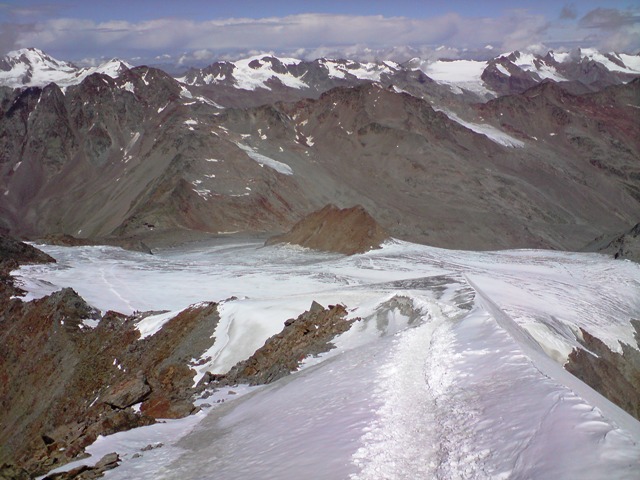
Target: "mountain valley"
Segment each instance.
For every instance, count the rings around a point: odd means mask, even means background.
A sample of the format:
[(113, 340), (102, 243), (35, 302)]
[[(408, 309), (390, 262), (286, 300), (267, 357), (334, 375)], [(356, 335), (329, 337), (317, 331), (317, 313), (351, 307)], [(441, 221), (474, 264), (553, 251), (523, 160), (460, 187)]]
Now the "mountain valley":
[[(37, 79), (52, 78), (32, 72), (22, 80), (29, 88), (2, 87), (0, 127), (2, 132), (0, 174), (3, 178), (2, 227), (14, 235), (35, 238), (51, 234), (68, 234), (82, 238), (137, 238), (149, 243), (161, 233), (198, 231), (210, 234), (281, 232), (311, 211), (333, 202), (344, 208), (361, 203), (394, 237), (440, 246), (473, 249), (528, 247), (579, 249), (600, 235), (622, 232), (636, 223), (640, 204), (639, 80), (632, 80), (636, 57), (587, 54), (578, 62), (582, 69), (545, 57), (534, 58), (517, 52), (489, 62), (471, 89), (427, 77), (431, 67), (414, 68), (389, 62), (377, 64), (324, 60), (304, 62), (265, 56), (248, 61), (216, 64), (176, 80), (161, 71), (145, 67), (97, 68), (95, 73), (71, 72), (61, 84), (34, 85)], [(495, 67), (530, 79), (524, 88), (514, 88), (499, 97), (485, 80)], [(4, 62), (15, 70), (19, 59), (45, 56), (34, 49)], [(603, 75), (578, 76), (594, 63)], [(582, 91), (564, 87), (582, 81)], [(611, 70), (595, 60), (602, 57)], [(31, 62), (33, 69), (46, 61)]]
[(455, 59), (366, 62), (321, 58), (312, 61), (264, 54), (187, 70), (176, 78), (159, 69), (113, 59), (100, 66), (81, 68), (31, 47), (7, 54), (0, 66), (0, 479), (87, 479), (296, 478), (370, 480), (382, 478), (634, 478), (640, 468), (640, 226), (640, 56), (580, 49), (543, 55), (514, 51), (484, 61)]

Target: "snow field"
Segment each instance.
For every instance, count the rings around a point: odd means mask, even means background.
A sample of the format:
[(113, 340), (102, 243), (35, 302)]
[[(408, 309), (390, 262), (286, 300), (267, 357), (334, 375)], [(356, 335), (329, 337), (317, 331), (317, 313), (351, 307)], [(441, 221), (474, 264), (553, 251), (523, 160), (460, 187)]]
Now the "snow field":
[(517, 148), (521, 148), (525, 146), (525, 143), (513, 137), (493, 126), (488, 124), (481, 124), (470, 122), (463, 120), (455, 114), (449, 111), (439, 110), (447, 115), (450, 119), (471, 130), (479, 134), (484, 135), (494, 142), (507, 147)]
[(244, 151), (245, 151), (250, 158), (258, 163), (262, 166), (266, 165), (267, 166), (283, 174), (288, 175), (293, 175), (293, 171), (289, 165), (266, 156), (257, 152), (251, 147), (244, 145), (240, 143), (236, 143), (237, 146)]
[[(640, 265), (615, 261), (601, 255), (538, 251), (472, 252), (450, 251), (395, 241), (374, 252), (348, 257), (289, 247), (264, 247), (254, 242), (220, 242), (144, 255), (103, 247), (42, 247), (60, 261), (55, 265), (23, 267), (17, 272), (33, 298), (69, 284), (102, 310), (118, 304), (131, 309), (162, 308), (176, 312), (200, 300), (222, 301), (236, 294), (239, 298), (222, 302), (213, 347), (202, 356), (212, 360), (200, 369), (221, 372), (247, 356), (315, 300), (324, 305), (345, 303), (351, 318), (362, 318), (334, 341), (336, 348), (319, 357), (307, 359), (300, 371), (273, 384), (248, 390), (247, 395), (232, 395), (225, 389), (198, 404), (225, 400), (195, 417), (171, 422), (177, 429), (162, 439), (141, 429), (108, 437), (89, 449), (93, 456), (84, 462), (95, 463), (100, 457), (98, 448), (104, 441), (114, 441), (105, 450), (126, 454), (122, 466), (107, 473), (106, 478), (205, 478), (214, 471), (217, 478), (401, 479), (632, 478), (640, 468), (640, 424), (561, 368), (581, 326), (618, 350), (618, 341), (634, 342), (629, 318), (640, 318)], [(162, 319), (156, 318), (138, 326), (150, 335)], [(165, 446), (133, 456), (144, 445), (161, 441)], [(143, 438), (126, 446), (137, 434)]]

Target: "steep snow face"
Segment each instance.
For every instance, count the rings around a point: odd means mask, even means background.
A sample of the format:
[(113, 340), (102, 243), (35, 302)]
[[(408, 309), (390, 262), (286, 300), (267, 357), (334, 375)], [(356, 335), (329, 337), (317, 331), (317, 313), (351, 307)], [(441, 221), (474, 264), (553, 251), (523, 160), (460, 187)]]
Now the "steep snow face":
[(580, 55), (582, 59), (587, 59), (595, 61), (602, 64), (609, 70), (613, 72), (629, 73), (634, 74), (640, 74), (640, 56), (636, 55), (632, 55), (611, 53), (607, 55), (601, 53), (594, 49), (580, 49)]
[(373, 63), (374, 62), (365, 63), (361, 63), (349, 60), (320, 59), (319, 63), (327, 69), (330, 77), (334, 78), (343, 79), (353, 76), (361, 80), (376, 81), (380, 81), (383, 74), (391, 74), (400, 67), (393, 62)]
[(538, 56), (533, 54), (518, 53), (516, 60), (513, 63), (518, 67), (526, 71), (535, 73), (542, 79), (549, 79), (560, 82), (568, 80), (560, 74), (559, 74), (553, 65), (548, 64)]
[(95, 73), (99, 73), (107, 75), (113, 78), (117, 78), (121, 74), (128, 69), (133, 68), (133, 66), (125, 62), (118, 59), (114, 58), (98, 66), (86, 68), (81, 70), (80, 76), (83, 78), (91, 74)]
[(462, 93), (462, 90), (467, 90), (481, 95), (494, 96), (496, 95), (486, 88), (481, 78), (482, 73), (487, 66), (488, 62), (469, 60), (444, 61), (440, 60), (429, 63), (422, 63), (419, 68), (428, 76), (437, 82), (444, 84), (449, 85), (454, 93)]
[[(211, 398), (224, 400), (195, 417), (99, 439), (89, 450), (94, 456), (80, 462), (95, 463), (102, 452), (119, 451), (124, 463), (105, 478), (200, 478), (204, 470), (226, 479), (311, 477), (320, 479), (437, 478), (632, 478), (640, 467), (640, 424), (561, 368), (576, 340), (580, 326), (620, 352), (619, 341), (635, 344), (629, 319), (640, 317), (640, 266), (631, 262), (619, 262), (600, 255), (526, 250), (495, 252), (448, 251), (393, 240), (377, 251), (347, 257), (284, 246), (268, 248), (256, 243), (221, 242), (178, 250), (160, 251), (151, 256), (104, 247), (42, 247), (59, 263), (24, 267), (17, 272), (32, 297), (69, 284), (101, 309), (125, 305), (129, 308), (179, 310), (198, 300), (223, 301), (206, 369), (221, 373), (262, 345), (267, 338), (281, 330), (284, 321), (309, 308), (313, 299), (325, 305), (344, 302), (352, 318), (361, 318), (334, 342), (337, 347), (321, 357), (306, 359), (300, 372), (266, 387), (255, 388), (239, 398), (224, 389)], [(152, 336), (165, 317), (154, 317), (139, 328)], [(147, 452), (141, 448), (161, 442), (165, 445)]]
[(62, 87), (80, 83), (86, 77), (94, 73), (101, 73), (116, 78), (124, 71), (132, 66), (117, 59), (113, 59), (96, 67), (84, 68), (79, 68), (70, 63), (57, 60), (34, 48), (30, 48), (9, 52), (0, 62), (0, 85), (8, 86), (14, 88), (37, 86), (41, 87), (53, 82)]
[(43, 52), (37, 49), (29, 48), (9, 52), (0, 62), (2, 68), (0, 71), (0, 84), (12, 87), (18, 87), (40, 85), (45, 85), (51, 82), (56, 82), (60, 80), (74, 75), (78, 69), (73, 65), (69, 63), (56, 60), (50, 57)]
[(586, 48), (582, 48), (569, 52), (549, 52), (549, 54), (557, 63), (565, 63), (577, 60), (590, 60), (600, 63), (610, 71), (631, 74), (640, 74), (640, 55), (619, 54), (614, 52), (604, 54), (594, 49)]
[(275, 71), (273, 64), (275, 62), (280, 62), (284, 65), (297, 65), (301, 61), (293, 58), (281, 58), (256, 56), (234, 62), (232, 63), (235, 67), (233, 74), (237, 88), (248, 90), (253, 90), (260, 88), (271, 90), (267, 83), (270, 80), (275, 79), (279, 81), (287, 87), (299, 89), (309, 87), (306, 83), (299, 78), (287, 72), (283, 73)]

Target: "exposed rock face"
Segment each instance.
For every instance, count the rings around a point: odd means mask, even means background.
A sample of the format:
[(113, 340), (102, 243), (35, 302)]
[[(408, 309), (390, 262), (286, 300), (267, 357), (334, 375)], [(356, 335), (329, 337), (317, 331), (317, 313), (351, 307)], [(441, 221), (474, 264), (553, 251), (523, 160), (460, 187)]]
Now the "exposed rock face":
[(272, 383), (298, 369), (302, 360), (309, 355), (317, 355), (334, 348), (331, 340), (341, 333), (348, 331), (355, 319), (345, 320), (347, 312), (343, 305), (330, 306), (326, 309), (314, 301), (310, 309), (294, 319), (287, 320), (283, 329), (280, 333), (268, 339), (263, 346), (254, 353), (250, 358), (235, 365), (226, 375), (212, 377), (221, 385), (231, 385), (239, 383), (248, 383), (252, 385)]
[(104, 245), (117, 246), (127, 250), (137, 251), (152, 254), (151, 248), (141, 240), (123, 237), (124, 238), (100, 238), (92, 239), (78, 238), (68, 234), (51, 234), (44, 236), (41, 240), (42, 242), (53, 245), (68, 246)]
[(609, 248), (615, 249), (614, 258), (629, 259), (640, 263), (640, 222), (627, 232), (615, 239), (609, 244)]
[[(159, 332), (142, 340), (135, 326), (146, 314), (128, 316), (108, 311), (103, 317), (71, 289), (67, 288), (46, 297), (26, 303), (17, 298), (11, 298), (12, 291), (0, 290), (0, 343), (2, 350), (0, 358), (0, 463), (8, 462), (33, 474), (41, 474), (72, 459), (99, 436), (153, 423), (158, 418), (178, 418), (189, 414), (195, 410), (191, 400), (194, 371), (189, 366), (192, 358), (198, 358), (215, 341), (211, 337), (219, 320), (216, 303), (202, 303), (188, 308), (167, 322)], [(18, 245), (18, 251), (27, 250), (26, 259), (35, 258), (29, 248)], [(140, 413), (130, 407), (140, 403)], [(77, 478), (93, 478), (84, 473)]]
[(608, 346), (599, 339), (581, 329), (582, 337), (581, 341), (586, 349), (573, 349), (565, 368), (570, 372), (639, 420), (640, 420), (640, 350), (640, 320), (631, 320), (636, 332), (635, 336), (638, 348), (621, 342), (622, 354), (610, 350)]
[(319, 210), (310, 214), (295, 224), (289, 232), (269, 239), (266, 244), (288, 243), (318, 250), (341, 253), (349, 255), (366, 252), (372, 249), (379, 248), (384, 241), (390, 238), (388, 234), (366, 211), (362, 206), (342, 209), (330, 204)]
[(55, 259), (43, 252), (31, 246), (4, 234), (0, 234), (0, 305), (4, 301), (8, 301), (11, 296), (24, 294), (21, 290), (15, 286), (12, 278), (10, 272), (22, 264), (55, 262)]
[[(95, 73), (63, 92), (54, 84), (41, 88), (9, 89), (0, 87), (0, 167), (1, 187), (0, 226), (15, 235), (37, 237), (58, 231), (95, 240), (103, 238), (136, 238), (151, 246), (155, 236), (197, 231), (215, 234), (226, 232), (265, 233), (284, 231), (303, 215), (332, 202), (341, 205), (362, 205), (393, 237), (437, 246), (468, 249), (537, 247), (577, 249), (604, 232), (617, 232), (638, 220), (640, 189), (637, 161), (640, 152), (637, 116), (639, 82), (635, 80), (593, 94), (571, 95), (543, 82), (520, 94), (502, 97), (481, 106), (467, 104), (445, 86), (433, 82), (420, 72), (402, 70), (391, 85), (359, 81), (355, 86), (333, 88), (312, 99), (247, 108), (220, 108), (206, 97), (199, 97), (159, 70), (139, 66), (123, 72), (117, 79)], [(450, 110), (481, 128), (480, 133), (433, 107)], [(519, 147), (506, 146), (482, 131), (511, 136)], [(295, 68), (272, 59), (258, 62), (276, 71)], [(326, 77), (327, 67), (319, 64), (313, 70)], [(354, 85), (349, 75), (337, 84)], [(344, 72), (358, 66), (345, 61)]]
[(29, 480), (32, 478), (29, 474), (25, 469), (8, 464), (5, 463), (0, 466), (0, 480)]
[(55, 262), (55, 259), (38, 249), (18, 240), (6, 235), (0, 234), (0, 263), (11, 262), (15, 262), (16, 264), (43, 263)]
[(611, 255), (617, 259), (628, 259), (640, 263), (640, 222), (627, 231), (613, 237), (603, 235), (583, 249), (587, 251), (595, 251)]

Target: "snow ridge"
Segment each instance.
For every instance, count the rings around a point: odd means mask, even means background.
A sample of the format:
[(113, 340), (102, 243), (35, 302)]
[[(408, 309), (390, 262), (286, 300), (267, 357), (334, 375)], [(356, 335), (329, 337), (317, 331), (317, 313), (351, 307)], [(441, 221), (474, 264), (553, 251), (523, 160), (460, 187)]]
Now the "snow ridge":
[(425, 368), (426, 358), (432, 354), (424, 347), (429, 344), (434, 331), (441, 319), (428, 322), (428, 314), (424, 317), (425, 323), (415, 329), (406, 330), (395, 338), (392, 347), (394, 352), (386, 363), (378, 369), (378, 385), (374, 393), (381, 405), (376, 412), (376, 417), (366, 429), (361, 439), (362, 446), (352, 455), (352, 462), (360, 471), (349, 476), (350, 480), (376, 480), (382, 478), (433, 478), (438, 464), (434, 460), (437, 452), (433, 447), (438, 444), (437, 432), (424, 426), (434, 422), (434, 406), (425, 377)]

